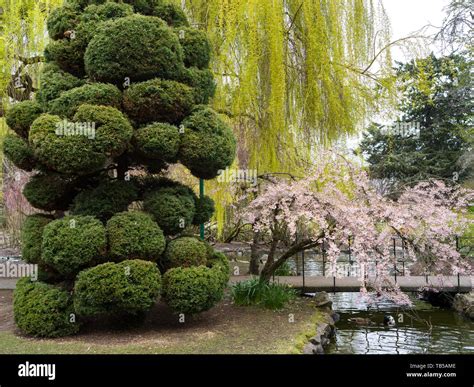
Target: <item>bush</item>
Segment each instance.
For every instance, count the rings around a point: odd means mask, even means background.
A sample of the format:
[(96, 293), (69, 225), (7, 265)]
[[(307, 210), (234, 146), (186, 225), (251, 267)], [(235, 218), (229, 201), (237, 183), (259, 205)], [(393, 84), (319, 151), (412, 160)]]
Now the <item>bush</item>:
[(108, 180), (100, 183), (97, 187), (90, 189), (81, 191), (74, 199), (71, 209), (71, 213), (77, 215), (87, 215), (94, 216), (103, 221), (105, 221), (110, 218), (115, 214), (126, 210), (131, 203), (137, 199), (137, 190), (133, 183), (129, 181), (118, 180), (110, 181)]
[(47, 114), (43, 114), (33, 122), (29, 135), (29, 140), (37, 159), (47, 167), (58, 172), (68, 174), (87, 174), (98, 170), (102, 168), (106, 161), (106, 155), (95, 149), (93, 141), (85, 136), (77, 135), (58, 136), (56, 132), (58, 128), (70, 124), (63, 120), (58, 116)]
[(154, 123), (136, 131), (134, 138), (135, 149), (144, 156), (150, 159), (160, 159), (169, 162), (176, 162), (180, 143), (180, 138), (179, 129), (175, 126), (164, 123)]
[(109, 250), (110, 256), (115, 260), (138, 259), (152, 261), (156, 261), (163, 252), (165, 248), (165, 239), (162, 231), (156, 223), (152, 219), (150, 215), (142, 212), (123, 212), (113, 216), (107, 223), (107, 230)]
[(170, 3), (165, 3), (155, 6), (151, 14), (160, 18), (166, 22), (170, 26), (176, 27), (185, 26), (189, 25), (188, 21), (184, 12), (178, 5)]
[(167, 269), (175, 267), (186, 267), (203, 265), (207, 265), (208, 251), (205, 243), (193, 237), (180, 237), (169, 242), (166, 248), (163, 258), (163, 266)]
[(292, 270), (288, 262), (285, 262), (277, 268), (274, 273), (275, 276), (290, 276), (294, 275)]
[(283, 285), (276, 283), (269, 283), (262, 281), (258, 278), (252, 278), (252, 279), (236, 283), (231, 288), (231, 294), (234, 304), (242, 306), (259, 305), (269, 309), (281, 309), (290, 301), (296, 297), (296, 291), (287, 285)]
[(184, 70), (179, 78), (180, 82), (184, 83), (192, 87), (194, 92), (194, 98), (196, 104), (207, 104), (210, 98), (214, 96), (216, 89), (216, 84), (212, 72), (208, 69), (199, 69), (196, 67), (191, 67)]
[(93, 22), (95, 23), (103, 21), (125, 17), (133, 14), (133, 7), (129, 4), (118, 3), (110, 2), (104, 2), (104, 4), (92, 4), (86, 7), (83, 12), (81, 16), (81, 22)]
[(27, 171), (31, 171), (35, 165), (35, 161), (33, 152), (26, 141), (20, 137), (16, 135), (12, 134), (8, 134), (4, 137), (3, 144), (3, 153), (13, 164), (19, 168)]
[(209, 221), (213, 214), (215, 210), (214, 202), (209, 196), (205, 196), (201, 198), (196, 198), (195, 205), (196, 206), (195, 213), (193, 220), (193, 224), (196, 225), (203, 224)]
[(200, 69), (208, 68), (210, 60), (211, 46), (205, 32), (192, 28), (176, 28), (175, 32), (177, 33), (184, 53), (184, 64), (188, 67), (196, 67)]
[(111, 84), (94, 83), (92, 84), (86, 84), (63, 92), (60, 96), (49, 103), (49, 113), (63, 117), (72, 118), (81, 104), (112, 106), (120, 110), (121, 105), (122, 95), (119, 89)]
[[(135, 12), (140, 13), (146, 15), (150, 15), (153, 11), (154, 7), (162, 3), (163, 0), (123, 0), (123, 2), (132, 5)], [(86, 8), (89, 4), (101, 4), (105, 3), (110, 0), (73, 0), (73, 2), (82, 8)], [(111, 0), (116, 1), (118, 0)]]
[(91, 216), (67, 216), (61, 219), (55, 220), (45, 226), (43, 234), (42, 251), (42, 261), (63, 275), (68, 276), (74, 274), (79, 270), (105, 259), (103, 256), (106, 251), (106, 234), (105, 229), (101, 222)]
[(212, 250), (208, 259), (208, 267), (210, 267), (215, 271), (218, 276), (220, 280), (221, 287), (224, 288), (226, 287), (229, 281), (230, 277), (230, 267), (229, 262), (227, 258), (223, 253), (213, 250), (211, 246), (208, 247)]
[(151, 309), (159, 297), (161, 286), (161, 275), (155, 264), (151, 262), (139, 260), (129, 260), (118, 263), (108, 262), (80, 272), (76, 280), (74, 292), (74, 305), (78, 315), (91, 316), (99, 314), (122, 313), (137, 314)]
[(51, 11), (47, 20), (47, 27), (48, 33), (50, 38), (54, 40), (62, 39), (64, 36), (64, 32), (74, 29), (77, 24), (79, 20), (79, 14), (77, 8), (69, 4), (63, 6), (55, 9)]
[(33, 101), (28, 100), (17, 103), (13, 105), (7, 110), (6, 115), (6, 124), (14, 131), (20, 136), (24, 138), (28, 138), (28, 134), (30, 127), (34, 120), (42, 114), (42, 110), (41, 106), (37, 103)]
[(29, 181), (25, 186), (23, 190), (23, 194), (28, 201), (33, 207), (46, 211), (61, 210), (65, 210), (69, 207), (74, 195), (73, 187), (70, 180), (56, 174), (47, 174), (41, 173), (31, 177)]
[(32, 215), (28, 215), (23, 222), (21, 232), (21, 251), (22, 259), (28, 263), (33, 264), (37, 264), (41, 262), (41, 250), (43, 231), (45, 226), (53, 220), (53, 217), (41, 214), (36, 214)]
[(47, 110), (49, 102), (59, 97), (62, 92), (82, 86), (84, 84), (84, 80), (78, 78), (68, 73), (61, 70), (58, 66), (51, 62), (46, 64), (45, 64), (40, 75), (40, 88), (36, 93), (35, 97), (37, 102)]
[(58, 287), (39, 282), (33, 282), (28, 278), (22, 278), (17, 282), (14, 294), (13, 311), (14, 309), (15, 322), (22, 331), (27, 334), (40, 337), (56, 337), (70, 335), (76, 333), (79, 329), (79, 324), (75, 321), (72, 300), (68, 292)]
[(123, 102), (124, 110), (131, 119), (138, 125), (159, 121), (175, 124), (180, 123), (184, 117), (190, 113), (194, 103), (194, 91), (188, 86), (179, 82), (157, 79), (153, 79), (149, 81), (133, 84), (124, 91)]
[(195, 111), (192, 115), (185, 119), (182, 124), (185, 128), (179, 153), (179, 159), (191, 172), (194, 176), (205, 179), (211, 179), (217, 176), (219, 171), (231, 165), (235, 156), (236, 144), (232, 131), (229, 126), (222, 121), (216, 112), (209, 108), (204, 108)]
[(153, 216), (155, 220), (166, 235), (173, 235), (183, 231), (184, 228), (191, 224), (194, 217), (195, 209), (194, 201), (192, 196), (178, 193), (174, 188), (164, 188), (157, 191), (147, 194), (144, 199), (144, 209)]
[(84, 60), (87, 73), (91, 78), (97, 81), (118, 84), (123, 84), (127, 76), (135, 81), (145, 80), (158, 77), (170, 79), (175, 78), (181, 72), (183, 65), (182, 61), (183, 53), (178, 39), (169, 27), (159, 18), (138, 15), (134, 15), (105, 23), (95, 35), (90, 42), (85, 53)]
[(175, 312), (191, 314), (199, 313), (209, 309), (222, 299), (223, 295), (223, 290), (220, 272), (217, 270), (203, 266), (196, 266), (187, 268), (179, 267), (170, 269), (163, 275), (163, 297), (167, 303)]

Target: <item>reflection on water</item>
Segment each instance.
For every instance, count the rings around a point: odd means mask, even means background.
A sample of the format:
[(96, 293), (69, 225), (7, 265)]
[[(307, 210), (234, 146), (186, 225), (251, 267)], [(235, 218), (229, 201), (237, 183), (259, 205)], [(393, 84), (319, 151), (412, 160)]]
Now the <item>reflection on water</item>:
[[(361, 298), (359, 293), (337, 293), (331, 295), (333, 302), (333, 309), (340, 313), (341, 319), (337, 324), (337, 333), (327, 350), (328, 353), (371, 354), (450, 353), (474, 353), (474, 323), (469, 320), (450, 310), (434, 307), (417, 299), (413, 308), (409, 309), (402, 309), (389, 302), (379, 303), (377, 307), (371, 307)], [(347, 320), (355, 317), (369, 318), (377, 325), (369, 326), (359, 326)], [(386, 313), (393, 316), (398, 324), (394, 327), (384, 327), (383, 318)]]

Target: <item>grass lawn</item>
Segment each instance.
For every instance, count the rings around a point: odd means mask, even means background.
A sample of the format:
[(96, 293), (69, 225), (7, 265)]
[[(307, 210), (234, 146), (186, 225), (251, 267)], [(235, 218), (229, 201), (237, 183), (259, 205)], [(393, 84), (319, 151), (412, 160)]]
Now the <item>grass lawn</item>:
[(323, 313), (313, 306), (311, 299), (299, 298), (282, 311), (272, 311), (256, 307), (240, 307), (233, 305), (226, 299), (210, 310), (198, 316), (187, 318), (184, 323), (180, 323), (177, 316), (172, 314), (165, 305), (158, 303), (142, 323), (134, 326), (120, 326), (104, 320), (89, 322), (77, 336), (57, 339), (39, 339), (23, 336), (14, 325), (12, 309), (12, 292), (2, 290), (0, 294), (0, 354), (250, 354), (295, 353), (295, 347), (300, 347), (302, 334), (315, 331), (314, 325)]

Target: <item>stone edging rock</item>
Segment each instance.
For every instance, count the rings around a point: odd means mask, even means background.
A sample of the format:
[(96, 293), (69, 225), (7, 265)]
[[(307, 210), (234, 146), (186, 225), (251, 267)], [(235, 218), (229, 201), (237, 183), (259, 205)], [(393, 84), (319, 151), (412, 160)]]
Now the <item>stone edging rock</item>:
[(461, 293), (456, 294), (452, 305), (453, 309), (464, 315), (468, 317), (472, 320), (474, 320), (474, 292), (469, 293), (465, 293), (461, 294)]

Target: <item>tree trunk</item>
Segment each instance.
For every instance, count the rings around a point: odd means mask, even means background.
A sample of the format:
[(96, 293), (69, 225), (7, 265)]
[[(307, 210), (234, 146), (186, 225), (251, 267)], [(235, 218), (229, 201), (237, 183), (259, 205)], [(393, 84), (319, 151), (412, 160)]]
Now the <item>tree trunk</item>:
[(258, 243), (260, 239), (259, 237), (259, 233), (258, 232), (254, 232), (253, 239), (251, 247), (251, 253), (249, 265), (249, 274), (254, 275), (259, 275), (259, 262)]

